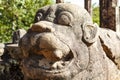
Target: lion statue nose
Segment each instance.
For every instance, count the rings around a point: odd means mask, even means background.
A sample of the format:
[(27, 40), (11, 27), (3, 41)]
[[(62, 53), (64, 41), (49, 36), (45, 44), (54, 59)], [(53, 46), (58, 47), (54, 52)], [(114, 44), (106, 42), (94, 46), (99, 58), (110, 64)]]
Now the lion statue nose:
[(36, 32), (37, 32), (41, 35), (39, 35), (39, 39), (37, 41), (38, 44), (36, 45), (39, 47), (39, 51), (35, 52), (36, 53), (42, 55), (47, 59), (52, 61), (56, 61), (60, 60), (65, 57), (65, 56), (69, 54), (70, 50), (69, 47), (56, 36), (55, 35), (54, 31), (55, 33), (55, 28), (54, 28), (52, 23), (45, 21), (41, 21), (39, 22), (38, 22), (32, 25), (31, 30), (31, 31)]
[(39, 54), (43, 54), (45, 57), (46, 58), (49, 60), (54, 61), (55, 61), (59, 60), (63, 58), (67, 55), (69, 54), (70, 50), (68, 46), (61, 41), (52, 33), (40, 33), (42, 34), (39, 39), (39, 43), (41, 44), (38, 44), (40, 49), (40, 50)]
[(32, 25), (32, 27), (30, 29), (35, 32), (41, 32), (39, 33), (44, 32), (54, 32), (55, 30), (52, 26), (53, 24), (49, 22), (45, 21), (41, 21), (39, 22), (38, 22)]

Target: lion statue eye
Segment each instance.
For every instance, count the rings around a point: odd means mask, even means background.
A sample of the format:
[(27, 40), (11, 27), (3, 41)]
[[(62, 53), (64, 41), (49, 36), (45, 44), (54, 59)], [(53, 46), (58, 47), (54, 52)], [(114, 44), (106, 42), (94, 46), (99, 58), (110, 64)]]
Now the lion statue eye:
[(72, 14), (69, 12), (63, 11), (65, 12), (61, 12), (58, 16), (57, 21), (58, 19), (58, 24), (65, 25), (70, 25), (71, 21), (72, 23), (73, 18)]
[(35, 21), (36, 22), (40, 21), (43, 15), (40, 11), (39, 13), (36, 14)]

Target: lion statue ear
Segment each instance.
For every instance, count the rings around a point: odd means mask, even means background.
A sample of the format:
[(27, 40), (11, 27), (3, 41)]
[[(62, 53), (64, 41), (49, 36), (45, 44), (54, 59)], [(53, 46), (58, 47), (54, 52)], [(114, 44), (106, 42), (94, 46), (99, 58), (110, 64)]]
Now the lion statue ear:
[(98, 31), (99, 28), (97, 24), (95, 23), (96, 24), (90, 23), (84, 23), (82, 27), (83, 29), (83, 40), (86, 42), (92, 44), (90, 43), (94, 43), (97, 39), (98, 37), (98, 33), (99, 29)]

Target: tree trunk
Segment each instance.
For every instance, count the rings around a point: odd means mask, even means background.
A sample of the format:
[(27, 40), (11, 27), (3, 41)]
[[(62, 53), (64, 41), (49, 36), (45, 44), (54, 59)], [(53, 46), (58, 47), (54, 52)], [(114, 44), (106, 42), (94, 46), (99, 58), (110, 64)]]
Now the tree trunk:
[(118, 4), (118, 0), (100, 0), (100, 26), (104, 28), (108, 28), (113, 30), (116, 31), (120, 31), (119, 26), (119, 8), (117, 2)]
[(56, 0), (56, 3), (64, 3), (64, 0)]
[(86, 10), (90, 13), (91, 16), (92, 14), (92, 10), (91, 1), (93, 0), (84, 0), (84, 6)]

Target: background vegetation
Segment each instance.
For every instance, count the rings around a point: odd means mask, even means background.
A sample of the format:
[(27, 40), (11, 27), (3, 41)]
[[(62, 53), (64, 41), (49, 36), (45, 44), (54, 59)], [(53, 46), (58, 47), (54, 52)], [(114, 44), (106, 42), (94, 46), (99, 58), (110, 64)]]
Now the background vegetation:
[[(28, 29), (29, 27), (33, 22), (34, 16), (35, 16), (35, 12), (41, 7), (49, 4), (53, 4), (53, 0), (0, 0), (0, 43), (4, 43), (12, 41), (11, 40), (11, 38), (12, 32), (16, 30), (21, 28)], [(92, 18), (93, 16), (93, 21), (99, 24), (99, 7), (93, 7), (93, 13)]]
[(54, 3), (53, 2), (52, 0), (0, 0), (0, 43), (3, 42), (1, 43), (9, 42), (11, 39), (12, 32), (18, 29), (22, 28), (27, 29), (33, 22), (33, 18), (34, 20), (35, 13), (40, 7), (50, 4)]
[(98, 24), (99, 26), (100, 24), (100, 22), (99, 13), (100, 15), (99, 11), (99, 7), (93, 7), (93, 12), (92, 16), (93, 22)]

